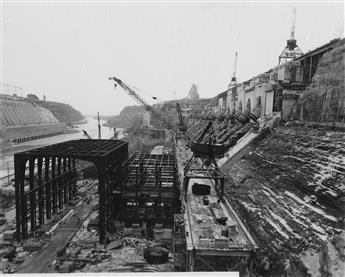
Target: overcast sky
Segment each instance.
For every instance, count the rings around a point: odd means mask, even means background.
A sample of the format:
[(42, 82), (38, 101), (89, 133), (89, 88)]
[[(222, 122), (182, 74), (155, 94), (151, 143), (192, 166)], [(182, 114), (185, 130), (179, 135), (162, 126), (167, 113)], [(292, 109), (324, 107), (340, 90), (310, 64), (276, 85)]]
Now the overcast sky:
[(290, 34), (291, 10), (294, 5), (297, 9), (296, 22), (296, 36), (299, 47), (306, 52), (343, 35), (344, 13), (344, 3), (171, 3), (7, 3), (2, 4), (2, 82), (23, 88), (23, 95), (34, 93), (41, 97), (46, 94), (47, 100), (58, 101), (70, 104), (85, 114), (117, 114), (124, 106), (136, 103), (120, 88), (114, 90), (112, 84), (107, 78), (113, 75), (142, 90), (141, 95), (148, 100), (152, 95), (164, 100), (172, 100), (174, 90), (177, 98), (185, 97), (193, 83), (198, 84), (200, 97), (212, 97), (226, 89), (233, 72), (234, 54), (238, 51), (237, 77), (239, 81), (244, 81), (275, 66)]

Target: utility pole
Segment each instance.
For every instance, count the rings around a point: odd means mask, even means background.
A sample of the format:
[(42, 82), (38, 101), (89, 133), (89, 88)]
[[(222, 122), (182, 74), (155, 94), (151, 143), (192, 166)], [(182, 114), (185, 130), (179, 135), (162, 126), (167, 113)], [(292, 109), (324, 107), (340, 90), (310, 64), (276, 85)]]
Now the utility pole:
[(98, 113), (98, 139), (101, 139), (101, 127), (100, 122), (99, 111)]

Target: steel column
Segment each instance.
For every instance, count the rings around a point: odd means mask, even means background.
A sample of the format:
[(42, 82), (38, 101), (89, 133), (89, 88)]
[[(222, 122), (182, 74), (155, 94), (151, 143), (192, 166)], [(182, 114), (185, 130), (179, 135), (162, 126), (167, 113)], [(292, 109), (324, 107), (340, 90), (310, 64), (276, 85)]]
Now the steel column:
[(32, 190), (35, 188), (34, 181), (34, 175), (35, 163), (35, 159), (31, 158), (30, 157), (29, 164), (29, 189), (30, 207), (30, 230), (33, 231), (36, 227), (36, 192)]
[(52, 159), (52, 213), (53, 215), (57, 213), (57, 203), (56, 199), (57, 197), (56, 193), (57, 187), (57, 182), (55, 178), (56, 174), (56, 159), (54, 156)]
[(63, 192), (63, 204), (66, 204), (68, 202), (67, 193), (69, 185), (69, 181), (67, 177), (68, 177), (66, 171), (67, 173), (67, 166), (66, 157), (64, 157), (63, 160), (63, 176), (62, 180)]
[(102, 162), (101, 162), (97, 164), (98, 179), (99, 181), (98, 189), (99, 191), (99, 240), (102, 244), (103, 243), (105, 238), (105, 181), (104, 170), (104, 166)]
[(45, 157), (45, 184), (46, 182), (45, 195), (46, 213), (46, 218), (49, 219), (51, 218), (51, 189), (52, 185), (51, 180), (49, 176), (50, 170), (50, 157)]
[[(99, 229), (100, 235), (100, 242), (104, 241), (106, 231), (109, 229), (111, 212), (112, 185), (119, 182), (119, 177), (121, 181), (122, 174), (118, 174), (121, 169), (120, 163), (128, 156), (128, 144), (122, 141), (100, 140), (79, 140), (65, 142), (15, 154), (15, 180), (16, 218), (17, 240), (28, 237), (28, 220), (30, 220), (31, 231), (44, 224), (45, 218), (49, 219), (71, 199), (76, 195), (77, 189), (76, 178), (77, 176), (75, 159), (78, 158), (95, 164), (98, 170), (100, 199), (99, 203), (100, 223)], [(26, 162), (29, 161), (28, 166), (28, 179), (26, 179)], [(35, 168), (35, 162), (37, 158), (37, 172)]]
[(24, 205), (23, 200), (24, 186), (25, 172), (25, 168), (26, 160), (21, 159), (16, 156), (15, 157), (14, 161), (15, 171), (15, 189), (16, 211), (16, 235), (17, 241), (20, 241), (21, 237), (23, 233), (22, 229), (23, 225), (23, 218), (22, 205)]
[(62, 171), (61, 165), (62, 167), (61, 159), (62, 158), (58, 157), (58, 167), (57, 186), (58, 204), (58, 209), (61, 210), (62, 210), (63, 206), (62, 197), (63, 176), (61, 175)]
[[(73, 182), (73, 191), (72, 193), (74, 198), (76, 196), (77, 192), (77, 182), (75, 179)], [(72, 158), (73, 175), (74, 178), (76, 175), (76, 167), (75, 169), (76, 165), (75, 158)]]
[(73, 180), (68, 187), (68, 200), (72, 200), (73, 196), (73, 189), (75, 180), (74, 179), (74, 175), (72, 171), (72, 163), (71, 158), (68, 158), (68, 167), (69, 175), (68, 179), (70, 180), (72, 178)]
[(42, 158), (38, 158), (37, 167), (38, 168), (37, 173), (38, 183), (39, 191), (38, 189), (39, 207), (39, 224), (40, 226), (44, 224), (44, 195), (42, 181)]

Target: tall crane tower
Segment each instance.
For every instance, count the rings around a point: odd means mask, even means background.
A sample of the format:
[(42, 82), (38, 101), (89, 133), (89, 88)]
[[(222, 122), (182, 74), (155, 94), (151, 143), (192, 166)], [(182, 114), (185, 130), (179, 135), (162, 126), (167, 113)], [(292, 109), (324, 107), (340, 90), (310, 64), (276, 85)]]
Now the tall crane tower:
[(234, 68), (233, 75), (230, 82), (228, 86), (228, 90), (229, 89), (237, 84), (236, 74), (237, 64), (237, 50), (235, 53)]
[(297, 41), (295, 38), (295, 27), (296, 13), (296, 9), (295, 6), (292, 10), (291, 26), (291, 30), (290, 39), (287, 40), (287, 44), (282, 53), (280, 54), (279, 59), (279, 63), (294, 59), (303, 55), (303, 53), (299, 47), (297, 45)]

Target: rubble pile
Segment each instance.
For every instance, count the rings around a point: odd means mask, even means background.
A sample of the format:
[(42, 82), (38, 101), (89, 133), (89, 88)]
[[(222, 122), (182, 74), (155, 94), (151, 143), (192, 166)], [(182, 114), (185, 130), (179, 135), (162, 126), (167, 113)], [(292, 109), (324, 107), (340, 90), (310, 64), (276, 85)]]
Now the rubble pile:
[(54, 263), (54, 270), (60, 272), (144, 272), (161, 272), (172, 271), (172, 261), (163, 264), (155, 265), (148, 264), (144, 257), (144, 250), (145, 248), (159, 245), (159, 243), (142, 238), (142, 239), (134, 237), (124, 237), (120, 238), (112, 237), (107, 245), (99, 244), (95, 238), (98, 233), (84, 229), (82, 229), (77, 232), (75, 236), (68, 245), (57, 252), (57, 259)]
[[(328, 256), (324, 253), (333, 253), (332, 242), (344, 229), (343, 215), (345, 200), (345, 160), (344, 156), (345, 142), (345, 133), (327, 129), (316, 129), (297, 126), (287, 126), (276, 129), (275, 133), (262, 141), (255, 150), (225, 172), (228, 182), (226, 189), (226, 195), (236, 208), (262, 249), (257, 255), (256, 271), (264, 275), (270, 273), (288, 273), (290, 269), (296, 267), (301, 272), (308, 272), (308, 267), (313, 268), (314, 259), (305, 259), (313, 253), (323, 253), (323, 257)], [(330, 272), (328, 276), (337, 276), (336, 263), (332, 266), (328, 265), (324, 267)], [(328, 258), (324, 258), (325, 263), (330, 263)], [(297, 260), (300, 266), (294, 266)], [(343, 273), (343, 267), (337, 267)], [(339, 259), (344, 256), (338, 255)]]

